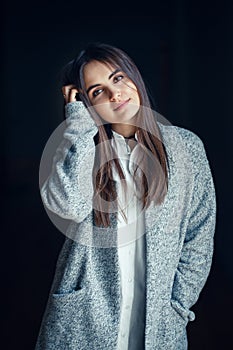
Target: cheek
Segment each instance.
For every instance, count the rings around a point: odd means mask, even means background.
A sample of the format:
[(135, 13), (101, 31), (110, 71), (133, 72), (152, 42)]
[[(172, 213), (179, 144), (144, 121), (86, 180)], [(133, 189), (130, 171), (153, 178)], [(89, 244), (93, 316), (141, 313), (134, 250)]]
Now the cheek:
[(136, 103), (136, 100), (139, 105), (140, 103), (140, 99), (136, 86), (132, 83), (127, 83), (127, 91), (130, 95), (130, 97), (131, 95)]
[(135, 100), (136, 100), (138, 105), (140, 105), (140, 98), (138, 93), (136, 91), (135, 96)]
[(131, 93), (131, 97), (133, 101), (134, 104), (138, 106), (140, 106), (141, 102), (140, 104), (140, 98), (138, 93), (136, 92), (138, 91), (133, 91), (133, 93)]
[(94, 107), (96, 111), (101, 117), (102, 118), (106, 120), (107, 121), (111, 121), (112, 113), (111, 109), (110, 109), (108, 104), (97, 104), (99, 105), (95, 105)]

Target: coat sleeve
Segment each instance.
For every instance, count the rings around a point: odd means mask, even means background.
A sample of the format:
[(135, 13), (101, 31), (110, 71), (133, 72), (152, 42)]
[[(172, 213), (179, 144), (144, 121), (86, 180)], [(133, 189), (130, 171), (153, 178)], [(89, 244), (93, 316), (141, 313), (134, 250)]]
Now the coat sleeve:
[(189, 208), (188, 222), (186, 226), (186, 231), (179, 262), (176, 270), (172, 292), (172, 297), (171, 302), (173, 306), (181, 316), (190, 321), (195, 320), (195, 315), (193, 311), (189, 310), (197, 301), (200, 293), (205, 284), (211, 268), (214, 246), (214, 238), (216, 219), (216, 203), (215, 188), (209, 164), (202, 141), (195, 134), (191, 148), (191, 154), (195, 176), (194, 179), (194, 185), (192, 197)]
[(95, 146), (93, 138), (98, 130), (97, 126), (82, 102), (78, 101), (69, 103), (65, 106), (66, 124), (66, 128), (63, 134), (63, 139), (57, 149), (53, 158), (52, 169), (51, 173), (42, 186), (40, 192), (43, 202), (46, 208), (63, 218), (73, 220), (79, 223), (84, 220), (92, 209), (93, 186), (92, 177), (92, 172), (94, 163), (95, 151)]

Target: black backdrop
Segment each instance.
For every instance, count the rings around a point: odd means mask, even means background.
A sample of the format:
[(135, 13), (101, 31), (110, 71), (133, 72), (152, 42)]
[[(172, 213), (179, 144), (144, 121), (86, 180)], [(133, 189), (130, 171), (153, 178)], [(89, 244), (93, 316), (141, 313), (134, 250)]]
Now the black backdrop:
[(212, 170), (216, 187), (218, 208), (214, 258), (211, 273), (196, 305), (192, 308), (196, 314), (196, 320), (188, 324), (189, 350), (202, 350), (229, 349), (233, 346), (231, 335), (233, 282), (231, 201), (232, 197), (231, 174), (232, 150), (232, 124), (233, 38), (233, 7), (230, 2), (209, 2), (175, 1), (171, 2), (161, 0), (154, 3), (154, 10), (145, 5), (139, 9), (136, 4), (126, 7), (125, 3), (92, 4), (49, 2), (15, 3), (11, 1), (2, 8), (1, 35), (2, 48), (1, 52), (2, 104), (1, 160), (2, 206), (3, 217), (1, 254), (3, 271), (1, 275), (3, 296), (2, 301), (2, 349), (33, 350), (53, 277), (55, 265), (64, 237), (54, 226), (46, 214), (39, 193), (39, 171), (40, 159), (47, 140), (55, 128), (61, 123), (63, 102), (58, 79), (60, 70), (88, 41), (100, 41), (115, 45), (128, 52), (138, 66), (154, 97), (157, 111), (172, 123), (194, 131), (204, 142)]

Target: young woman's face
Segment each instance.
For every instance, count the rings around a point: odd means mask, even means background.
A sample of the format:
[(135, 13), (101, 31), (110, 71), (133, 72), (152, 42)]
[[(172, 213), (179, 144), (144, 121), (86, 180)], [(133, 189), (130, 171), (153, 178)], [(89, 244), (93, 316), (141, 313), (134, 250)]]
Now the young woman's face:
[(109, 123), (123, 123), (129, 121), (138, 112), (140, 105), (140, 98), (135, 84), (129, 79), (125, 73), (109, 65), (107, 65), (98, 61), (90, 61), (84, 68), (84, 76), (85, 88), (91, 103), (94, 107), (96, 111), (103, 119)]

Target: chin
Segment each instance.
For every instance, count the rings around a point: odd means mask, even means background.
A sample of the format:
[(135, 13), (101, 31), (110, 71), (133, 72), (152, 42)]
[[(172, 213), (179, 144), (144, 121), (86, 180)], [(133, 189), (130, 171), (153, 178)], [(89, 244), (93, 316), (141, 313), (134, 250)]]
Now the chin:
[(129, 106), (121, 111), (120, 110), (117, 114), (118, 117), (123, 119), (130, 120), (134, 117), (135, 117), (139, 109), (139, 106), (135, 105), (131, 105)]

